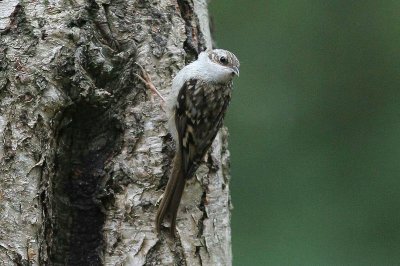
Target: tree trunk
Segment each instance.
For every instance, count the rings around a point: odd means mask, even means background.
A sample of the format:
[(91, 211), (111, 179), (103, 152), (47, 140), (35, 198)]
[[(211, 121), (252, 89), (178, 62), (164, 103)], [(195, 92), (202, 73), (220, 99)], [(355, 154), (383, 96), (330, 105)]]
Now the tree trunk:
[(134, 74), (140, 72), (135, 61), (145, 68), (162, 94), (168, 95), (172, 77), (186, 64), (196, 58), (198, 52), (211, 46), (206, 0), (130, 0), (34, 1), (4, 0), (0, 3), (0, 255), (0, 265), (231, 265), (230, 214), (228, 154), (226, 147), (226, 129), (220, 132), (203, 164), (186, 186), (178, 215), (176, 239), (172, 239), (166, 230), (157, 237), (154, 222), (158, 201), (162, 195), (169, 175), (175, 146), (166, 128), (166, 116), (159, 99), (152, 96)]

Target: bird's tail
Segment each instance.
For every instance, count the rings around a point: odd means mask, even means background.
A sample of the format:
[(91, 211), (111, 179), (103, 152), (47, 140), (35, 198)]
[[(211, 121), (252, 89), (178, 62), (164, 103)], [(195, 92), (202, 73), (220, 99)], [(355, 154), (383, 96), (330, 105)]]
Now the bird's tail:
[(178, 151), (175, 156), (173, 166), (172, 172), (168, 182), (164, 193), (163, 198), (158, 209), (156, 217), (156, 229), (159, 234), (160, 232), (161, 225), (166, 215), (169, 215), (170, 223), (170, 229), (172, 236), (175, 236), (176, 218), (179, 206), (183, 192), (185, 186), (186, 180), (182, 166), (182, 160), (181, 153)]

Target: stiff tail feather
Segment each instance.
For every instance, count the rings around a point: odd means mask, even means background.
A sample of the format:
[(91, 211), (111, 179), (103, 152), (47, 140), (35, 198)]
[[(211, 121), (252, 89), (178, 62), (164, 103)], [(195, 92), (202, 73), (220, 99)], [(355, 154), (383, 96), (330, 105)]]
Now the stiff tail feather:
[(175, 237), (176, 218), (179, 206), (185, 185), (186, 181), (182, 167), (181, 160), (181, 153), (177, 152), (174, 159), (174, 163), (171, 175), (166, 187), (163, 197), (157, 212), (156, 219), (156, 227), (157, 233), (160, 233), (161, 225), (165, 217), (169, 214), (170, 223), (170, 227), (171, 235)]

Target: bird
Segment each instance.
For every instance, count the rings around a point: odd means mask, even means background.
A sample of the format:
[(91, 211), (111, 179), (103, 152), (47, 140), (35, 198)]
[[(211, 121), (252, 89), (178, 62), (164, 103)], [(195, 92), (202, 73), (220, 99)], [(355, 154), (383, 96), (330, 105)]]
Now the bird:
[(151, 82), (147, 74), (140, 78), (148, 87), (165, 101), (168, 120), (168, 128), (176, 145), (175, 155), (173, 160), (171, 173), (156, 215), (155, 222), (156, 232), (160, 234), (162, 224), (165, 218), (169, 218), (171, 235), (175, 237), (177, 213), (186, 181), (193, 177), (221, 127), (232, 95), (233, 78), (239, 75), (240, 63), (236, 56), (227, 50), (219, 49), (205, 50), (199, 54), (197, 59), (180, 70), (173, 79), (170, 93), (165, 100)]

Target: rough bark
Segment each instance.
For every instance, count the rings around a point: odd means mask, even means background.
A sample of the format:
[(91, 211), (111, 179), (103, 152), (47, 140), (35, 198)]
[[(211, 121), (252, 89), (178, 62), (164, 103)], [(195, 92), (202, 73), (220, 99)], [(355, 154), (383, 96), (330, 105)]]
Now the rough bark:
[(174, 241), (166, 231), (157, 237), (153, 226), (157, 205), (167, 181), (175, 146), (166, 128), (166, 118), (159, 99), (152, 97), (133, 73), (138, 73), (137, 62), (145, 68), (155, 84), (164, 95), (168, 94), (171, 78), (187, 63), (195, 59), (198, 52), (211, 46), (206, 0), (176, 0), (120, 0), (36, 1), (4, 0), (0, 3), (0, 253), (0, 265), (231, 265), (228, 154), (226, 148), (226, 130), (218, 135), (206, 159), (194, 178), (188, 182), (180, 208), (177, 224), (178, 236)]

